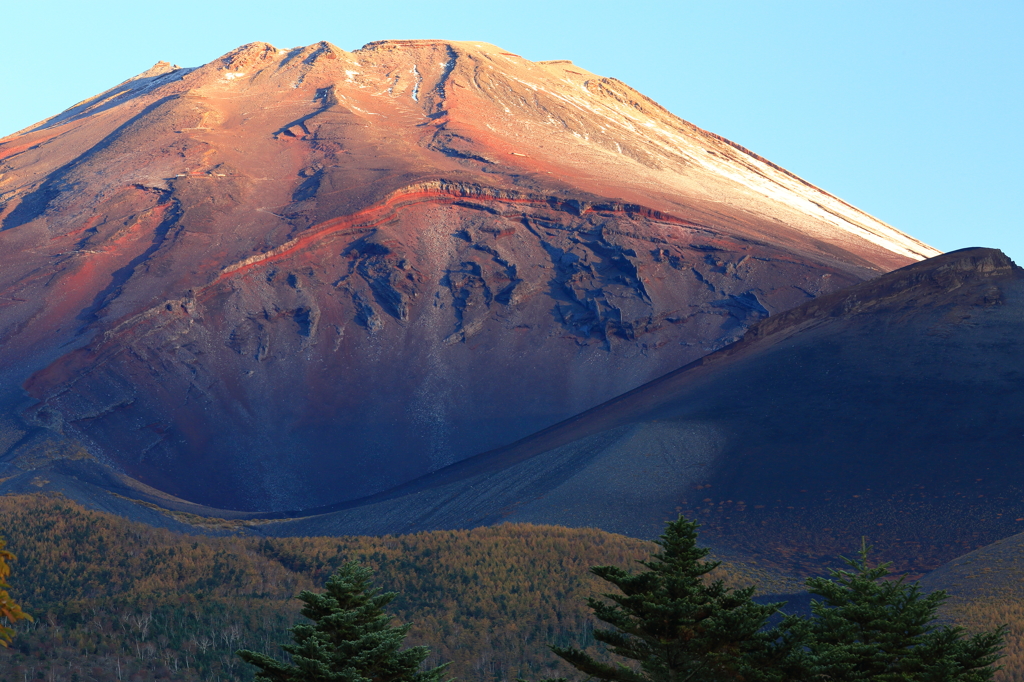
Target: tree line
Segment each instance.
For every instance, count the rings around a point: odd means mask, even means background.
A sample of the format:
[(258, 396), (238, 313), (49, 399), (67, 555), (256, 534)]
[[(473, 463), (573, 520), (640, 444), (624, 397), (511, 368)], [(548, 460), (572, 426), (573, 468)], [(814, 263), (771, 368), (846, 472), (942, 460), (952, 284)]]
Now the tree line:
[[(302, 620), (293, 596), (330, 580), (336, 568), (356, 561), (398, 591), (389, 605), (400, 621), (410, 622), (409, 644), (428, 647), (424, 665), (429, 669), (450, 660), (446, 674), (473, 680), (571, 677), (572, 666), (546, 650), (549, 642), (564, 651), (606, 649), (587, 601), (605, 580), (587, 569), (597, 563), (624, 568), (651, 558), (658, 545), (593, 530), (521, 525), (377, 538), (216, 538), (184, 536), (89, 510), (60, 498), (31, 496), (0, 498), (0, 522), (19, 556), (13, 594), (37, 620), (19, 622), (13, 648), (0, 652), (0, 682), (37, 678), (63, 682), (101, 680), (250, 680), (255, 670), (233, 653), (240, 648), (276, 658), (282, 633)], [(797, 591), (800, 583), (758, 570), (703, 561), (711, 569), (699, 579), (733, 594), (756, 582), (772, 594)]]
[[(36, 621), (18, 623), (12, 648), (0, 651), (0, 682), (21, 682), (41, 675), (56, 682), (165, 679), (190, 682), (252, 679), (253, 671), (233, 653), (240, 648), (275, 653), (283, 631), (301, 619), (295, 594), (322, 586), (337, 567), (353, 559), (373, 570), (380, 581), (400, 593), (391, 606), (398, 618), (413, 623), (408, 642), (431, 647), (430, 661), (451, 661), (450, 673), (464, 680), (499, 680), (567, 673), (564, 665), (546, 654), (545, 643), (586, 643), (589, 615), (583, 598), (593, 593), (598, 580), (587, 572), (590, 565), (603, 562), (626, 565), (651, 553), (652, 543), (594, 530), (512, 524), (461, 531), (439, 531), (405, 536), (290, 538), (188, 536), (87, 509), (60, 496), (0, 496), (0, 527), (17, 559), (11, 594)], [(786, 592), (795, 581), (735, 564), (721, 566), (715, 573), (734, 586), (758, 581)]]
[[(668, 525), (659, 542), (660, 550), (642, 564), (647, 570), (636, 573), (614, 565), (595, 566), (590, 571), (617, 590), (587, 600), (595, 618), (607, 626), (592, 633), (598, 649), (593, 653), (574, 647), (551, 646), (551, 651), (589, 679), (607, 682), (786, 682), (825, 680), (837, 682), (987, 682), (996, 673), (1006, 627), (969, 635), (960, 627), (936, 624), (937, 610), (947, 596), (941, 590), (924, 596), (918, 584), (888, 579), (889, 565), (870, 566), (866, 543), (845, 570), (832, 570), (829, 578), (813, 577), (806, 584), (814, 599), (811, 618), (781, 614), (782, 603), (759, 604), (752, 599), (756, 587), (733, 589), (707, 577), (720, 563), (704, 560), (710, 551), (697, 546), (697, 524), (681, 517)], [(328, 581), (326, 593), (301, 592), (302, 614), (310, 621), (291, 628), (293, 643), (281, 647), (290, 656), (287, 662), (257, 651), (239, 650), (238, 656), (258, 669), (256, 682), (441, 682), (447, 666), (421, 667), (429, 652), (428, 647), (401, 647), (410, 625), (394, 626), (383, 608), (397, 596), (371, 587), (369, 570), (352, 561), (340, 567)], [(771, 617), (781, 615), (781, 623), (770, 625)], [(563, 676), (543, 682), (568, 682)]]

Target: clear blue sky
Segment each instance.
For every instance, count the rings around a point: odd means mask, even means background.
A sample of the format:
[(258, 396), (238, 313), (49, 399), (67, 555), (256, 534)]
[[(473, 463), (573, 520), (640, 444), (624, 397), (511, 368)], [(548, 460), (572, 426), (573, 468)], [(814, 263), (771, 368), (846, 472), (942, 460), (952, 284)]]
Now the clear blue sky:
[(129, 2), (117, 0), (37, 3), (9, 0), (0, 12), (5, 28), (0, 77), (0, 135), (11, 133), (136, 74), (160, 60), (196, 67), (244, 43), (263, 40), (284, 48), (327, 40), (349, 51), (376, 39), (440, 38), (491, 42), (533, 60), (570, 59), (594, 72), (626, 81), (684, 119), (734, 140), (898, 228), (944, 250), (976, 245), (999, 247), (1024, 265), (1024, 227), (1018, 202), (1024, 195), (1024, 4), (1021, 0), (984, 2), (717, 0), (586, 2), (555, 0), (409, 2), (405, 0), (269, 2), (265, 0)]

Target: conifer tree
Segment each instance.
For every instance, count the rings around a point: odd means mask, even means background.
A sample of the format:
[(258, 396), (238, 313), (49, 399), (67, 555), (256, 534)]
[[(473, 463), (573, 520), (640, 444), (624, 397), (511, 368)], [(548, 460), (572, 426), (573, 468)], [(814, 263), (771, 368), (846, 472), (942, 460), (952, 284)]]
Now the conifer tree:
[(300, 613), (313, 622), (297, 624), (291, 630), (294, 643), (281, 646), (291, 657), (291, 663), (284, 663), (263, 654), (246, 650), (236, 652), (243, 660), (260, 668), (255, 677), (256, 682), (440, 682), (447, 664), (428, 670), (419, 670), (430, 650), (423, 646), (401, 649), (410, 625), (390, 626), (392, 618), (382, 609), (397, 596), (394, 592), (381, 593), (370, 584), (371, 571), (355, 562), (349, 562), (340, 567), (326, 583), (326, 591), (322, 594), (304, 591), (298, 596), (305, 604)]
[(812, 578), (807, 581), (809, 591), (823, 599), (812, 601), (812, 619), (787, 619), (787, 626), (798, 632), (804, 643), (809, 678), (846, 682), (985, 682), (993, 677), (1005, 634), (1005, 626), (965, 638), (964, 628), (936, 625), (937, 610), (948, 597), (943, 590), (924, 595), (918, 583), (906, 583), (904, 579), (886, 580), (891, 564), (868, 567), (869, 547), (863, 544), (857, 558), (845, 560), (851, 570), (831, 570), (831, 578)]
[(594, 566), (590, 572), (615, 586), (620, 592), (602, 595), (608, 600), (588, 599), (588, 604), (597, 619), (610, 625), (611, 629), (595, 629), (593, 636), (611, 653), (626, 659), (627, 663), (606, 664), (580, 649), (552, 647), (553, 652), (593, 679), (611, 682), (714, 682), (721, 680), (762, 680), (785, 679), (791, 643), (785, 633), (765, 627), (768, 620), (782, 604), (756, 604), (751, 598), (756, 588), (733, 590), (725, 587), (721, 580), (710, 581), (705, 577), (721, 563), (703, 560), (710, 550), (696, 546), (696, 524), (681, 517), (668, 525), (658, 543), (662, 549), (647, 561), (639, 562), (649, 570), (635, 574), (615, 566)]

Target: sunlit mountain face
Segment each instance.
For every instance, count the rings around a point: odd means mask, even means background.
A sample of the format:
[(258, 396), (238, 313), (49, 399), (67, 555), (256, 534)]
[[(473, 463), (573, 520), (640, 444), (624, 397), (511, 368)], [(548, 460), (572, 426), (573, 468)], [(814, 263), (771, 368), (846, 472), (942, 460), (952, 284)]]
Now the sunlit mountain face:
[(534, 63), (485, 43), (386, 40), (349, 53), (326, 43), (288, 50), (254, 42), (194, 70), (162, 64), (29, 129), (0, 140), (0, 391), (13, 424), (0, 445), (13, 472), (63, 449), (29, 445), (57, 440), (154, 490), (215, 507), (248, 510), (302, 509), (361, 498), (530, 435), (736, 341), (750, 325), (818, 297), (939, 253), (725, 139), (686, 123), (631, 88), (565, 61)]

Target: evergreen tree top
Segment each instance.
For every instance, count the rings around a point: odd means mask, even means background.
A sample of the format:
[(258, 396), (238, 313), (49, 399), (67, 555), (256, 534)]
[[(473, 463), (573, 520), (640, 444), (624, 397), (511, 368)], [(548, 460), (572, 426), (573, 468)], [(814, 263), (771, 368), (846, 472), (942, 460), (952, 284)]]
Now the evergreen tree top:
[(662, 550), (640, 564), (649, 570), (635, 573), (614, 566), (598, 566), (591, 569), (594, 574), (615, 586), (618, 591), (603, 594), (605, 601), (591, 598), (588, 603), (596, 618), (612, 628), (594, 630), (594, 638), (611, 653), (628, 661), (633, 665), (605, 663), (578, 649), (552, 647), (554, 652), (579, 670), (596, 679), (611, 682), (684, 682), (690, 679), (703, 681), (771, 679), (773, 675), (759, 676), (768, 660), (777, 657), (773, 649), (779, 633), (766, 628), (768, 618), (778, 610), (780, 604), (757, 604), (751, 598), (755, 589), (731, 590), (721, 580), (709, 581), (707, 577), (720, 563), (704, 560), (710, 551), (697, 546), (697, 524), (682, 517), (668, 524), (658, 543)]
[(892, 564), (885, 563), (872, 567), (869, 563), (870, 547), (863, 541), (856, 558), (843, 558), (849, 569), (831, 569), (829, 578), (812, 578), (807, 581), (808, 590), (822, 599), (812, 600), (812, 618), (808, 621), (791, 621), (790, 625), (800, 632), (808, 655), (806, 659), (813, 674), (841, 682), (987, 682), (995, 674), (1006, 630), (1002, 627), (968, 637), (962, 627), (939, 626), (937, 611), (947, 598), (945, 590), (924, 595), (918, 583), (909, 583), (902, 577), (887, 580)]
[(372, 571), (356, 562), (350, 562), (341, 566), (328, 580), (323, 593), (304, 591), (297, 597), (305, 603), (300, 613), (312, 622), (296, 624), (291, 630), (293, 643), (281, 646), (290, 655), (291, 663), (283, 663), (271, 657), (253, 651), (239, 651), (238, 656), (261, 669), (255, 675), (256, 682), (441, 682), (446, 664), (426, 671), (420, 669), (430, 650), (423, 646), (401, 649), (410, 625), (391, 626), (392, 617), (382, 609), (397, 596), (392, 592), (381, 592), (371, 584)]
[(596, 566), (591, 571), (619, 590), (588, 601), (595, 618), (611, 627), (594, 631), (594, 638), (621, 661), (608, 664), (579, 649), (551, 647), (555, 653), (584, 674), (603, 682), (788, 682), (792, 680), (827, 680), (831, 682), (989, 682), (995, 674), (1006, 627), (968, 637), (963, 629), (937, 625), (937, 610), (946, 598), (944, 591), (925, 595), (917, 583), (908, 583), (904, 578), (888, 579), (890, 565), (869, 566), (870, 549), (864, 541), (857, 557), (845, 560), (848, 568), (831, 571), (830, 576), (808, 579), (807, 587), (817, 598), (812, 605), (812, 617), (785, 616), (777, 627), (767, 627), (768, 620), (782, 605), (753, 603), (754, 587), (732, 591), (707, 576), (719, 563), (705, 560), (709, 550), (696, 546), (697, 524), (681, 518), (668, 524), (658, 543), (662, 549), (642, 564), (648, 571), (634, 573), (611, 566)]

